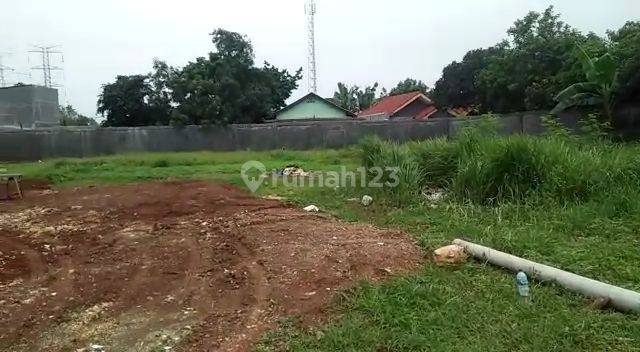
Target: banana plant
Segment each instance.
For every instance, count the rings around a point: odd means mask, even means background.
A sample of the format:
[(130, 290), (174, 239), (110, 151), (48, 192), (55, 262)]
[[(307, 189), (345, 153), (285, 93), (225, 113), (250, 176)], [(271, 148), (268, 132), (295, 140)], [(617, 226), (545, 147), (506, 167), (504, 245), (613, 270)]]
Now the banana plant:
[(350, 87), (345, 84), (341, 82), (338, 82), (338, 90), (334, 93), (333, 100), (336, 104), (352, 112), (358, 112), (358, 101), (356, 95), (355, 95), (358, 88), (357, 86)]
[(575, 106), (592, 106), (601, 105), (604, 113), (610, 124), (613, 118), (612, 113), (615, 100), (615, 94), (617, 90), (617, 76), (618, 74), (617, 63), (613, 56), (607, 53), (598, 58), (593, 59), (581, 48), (579, 48), (579, 53), (585, 75), (587, 80), (584, 82), (576, 83), (568, 87), (559, 93), (554, 99), (559, 102), (551, 112), (552, 114), (556, 114), (568, 108)]

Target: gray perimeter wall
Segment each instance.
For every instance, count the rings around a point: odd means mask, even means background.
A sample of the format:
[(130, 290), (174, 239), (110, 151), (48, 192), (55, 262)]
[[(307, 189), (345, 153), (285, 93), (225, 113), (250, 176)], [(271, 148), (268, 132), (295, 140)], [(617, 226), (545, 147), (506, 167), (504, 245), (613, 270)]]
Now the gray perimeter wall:
[[(84, 157), (135, 152), (155, 152), (211, 150), (215, 151), (291, 149), (338, 148), (357, 143), (361, 138), (370, 135), (377, 135), (385, 139), (397, 141), (417, 140), (442, 136), (453, 136), (465, 123), (463, 119), (436, 118), (425, 122), (405, 121), (347, 121), (343, 120), (325, 121), (285, 122), (245, 125), (233, 125), (225, 127), (209, 126), (112, 128), (55, 128), (18, 131), (12, 130), (0, 131), (0, 161), (30, 161), (61, 157)], [(501, 115), (500, 119), (504, 133), (517, 133), (540, 134), (543, 130), (540, 118), (544, 112), (528, 112)], [(577, 119), (576, 114), (566, 114), (561, 116), (561, 121), (570, 127), (575, 126)], [(478, 120), (472, 117), (469, 123), (473, 123)]]

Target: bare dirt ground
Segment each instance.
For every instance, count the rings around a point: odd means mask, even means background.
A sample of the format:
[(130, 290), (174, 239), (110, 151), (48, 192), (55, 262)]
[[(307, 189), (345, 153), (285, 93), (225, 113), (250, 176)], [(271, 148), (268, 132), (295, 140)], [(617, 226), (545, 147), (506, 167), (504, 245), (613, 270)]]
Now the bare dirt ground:
[(365, 278), (377, 280), (413, 269), (421, 262), (421, 254), (408, 235), (365, 225), (343, 223), (323, 214), (308, 213), (275, 200), (259, 199), (230, 186), (199, 182), (157, 182), (123, 186), (68, 188), (57, 190), (30, 190), (23, 201), (0, 202), (0, 351), (91, 351), (90, 344), (104, 345), (106, 351), (248, 351), (263, 332), (283, 317), (296, 316), (309, 323), (321, 321), (330, 300), (338, 290)]

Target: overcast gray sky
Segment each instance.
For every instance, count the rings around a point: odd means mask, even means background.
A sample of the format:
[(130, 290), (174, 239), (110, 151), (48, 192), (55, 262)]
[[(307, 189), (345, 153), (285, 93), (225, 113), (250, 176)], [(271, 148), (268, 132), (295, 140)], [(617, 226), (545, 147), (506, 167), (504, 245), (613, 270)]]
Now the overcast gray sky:
[[(102, 84), (113, 81), (116, 75), (146, 73), (150, 71), (153, 58), (160, 58), (175, 66), (181, 66), (199, 56), (205, 55), (212, 47), (208, 33), (218, 27), (246, 34), (254, 45), (257, 62), (267, 61), (279, 67), (294, 70), (302, 66), (306, 71), (307, 49), (303, 0), (257, 0), (209, 1), (121, 0), (100, 1), (78, 0), (22, 0), (5, 3), (0, 13), (0, 52), (12, 52), (4, 60), (5, 65), (14, 66), (19, 73), (30, 72), (29, 67), (38, 64), (38, 54), (27, 54), (30, 44), (60, 45), (64, 55), (64, 64), (54, 57), (52, 63), (64, 65), (64, 78), (60, 73), (53, 77), (65, 86), (60, 89), (60, 103), (69, 102), (84, 114), (95, 115), (96, 100)], [(504, 38), (513, 21), (531, 10), (542, 11), (552, 3), (566, 22), (582, 31), (592, 31), (602, 36), (607, 29), (617, 29), (626, 21), (640, 19), (640, 2), (636, 0), (481, 0), (317, 0), (316, 37), (319, 93), (324, 96), (331, 96), (338, 81), (361, 85), (371, 84), (375, 81), (388, 88), (407, 77), (421, 79), (431, 85), (439, 78), (442, 68), (453, 60), (458, 60), (470, 49), (489, 46)], [(9, 75), (12, 82), (42, 83), (42, 72), (31, 71), (31, 76)], [(291, 99), (299, 97), (308, 90), (305, 77)]]

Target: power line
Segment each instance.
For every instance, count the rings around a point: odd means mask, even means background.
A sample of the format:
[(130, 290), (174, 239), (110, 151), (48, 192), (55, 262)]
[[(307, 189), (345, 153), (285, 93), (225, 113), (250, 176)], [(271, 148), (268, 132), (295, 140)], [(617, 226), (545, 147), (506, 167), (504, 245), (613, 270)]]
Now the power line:
[(62, 51), (54, 50), (60, 46), (39, 46), (33, 45), (34, 50), (28, 51), (32, 53), (37, 53), (41, 55), (42, 65), (40, 66), (35, 66), (30, 69), (35, 70), (42, 70), (43, 76), (44, 86), (51, 88), (57, 85), (53, 84), (51, 71), (58, 70), (63, 70), (63, 68), (58, 66), (51, 66), (51, 54), (60, 54), (62, 57)]
[(308, 81), (309, 91), (317, 94), (317, 79), (316, 60), (315, 37), (315, 23), (316, 5), (314, 0), (307, 0), (305, 7), (305, 11), (307, 18), (308, 42)]

